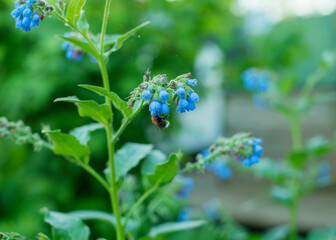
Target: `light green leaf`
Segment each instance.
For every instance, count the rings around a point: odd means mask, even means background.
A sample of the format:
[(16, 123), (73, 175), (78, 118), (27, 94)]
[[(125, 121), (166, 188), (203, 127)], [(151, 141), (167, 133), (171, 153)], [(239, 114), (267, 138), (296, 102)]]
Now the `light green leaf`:
[(38, 233), (37, 237), (35, 237), (39, 240), (50, 240), (50, 238), (46, 235), (42, 233)]
[(67, 12), (66, 17), (70, 24), (75, 25), (79, 18), (80, 18), (80, 14), (83, 7), (84, 7), (85, 1), (86, 0), (71, 0), (68, 6), (68, 8)]
[(53, 142), (53, 150), (56, 154), (60, 155), (65, 156), (68, 160), (76, 162), (76, 161), (86, 163), (90, 162), (89, 161), (89, 150), (88, 146), (82, 145), (76, 138), (76, 137), (70, 134), (61, 133), (59, 129), (55, 131), (50, 131), (46, 132)]
[[(120, 35), (113, 35), (114, 37), (110, 37), (109, 41), (105, 45), (105, 47), (112, 45), (113, 42), (111, 41), (115, 40), (113, 47), (104, 54), (107, 56), (109, 56), (112, 52), (116, 52), (118, 50), (122, 47), (124, 42), (132, 35), (141, 28), (149, 24), (150, 22), (148, 21), (132, 29), (124, 34)], [(115, 37), (115, 39), (113, 38)]]
[(79, 86), (90, 90), (102, 96), (107, 97), (112, 101), (114, 107), (123, 113), (124, 116), (126, 117), (130, 116), (133, 112), (133, 110), (132, 108), (128, 108), (128, 106), (127, 102), (122, 100), (116, 93), (108, 91), (107, 89), (100, 87), (91, 85), (87, 85), (81, 84)]
[(274, 186), (270, 189), (270, 193), (273, 198), (281, 203), (283, 203), (287, 205), (291, 204), (293, 200), (294, 196), (292, 192), (288, 189), (280, 186)]
[(151, 175), (155, 173), (155, 167), (160, 164), (162, 164), (168, 161), (168, 159), (166, 155), (162, 152), (158, 150), (153, 150), (146, 158), (143, 163), (141, 169), (142, 176), (143, 175)]
[(263, 237), (262, 240), (286, 240), (289, 235), (289, 229), (288, 225), (282, 225), (284, 226), (279, 226), (271, 229), (267, 231), (266, 232)]
[(324, 229), (317, 229), (312, 231), (309, 235), (307, 239), (308, 240), (336, 240), (336, 226), (334, 225), (329, 227), (328, 227)]
[[(93, 210), (77, 210), (79, 211), (74, 211), (67, 213), (73, 216), (75, 216), (83, 220), (99, 220), (106, 221), (110, 223), (114, 226), (116, 226), (116, 219), (114, 215), (113, 214), (101, 211)], [(135, 230), (138, 226), (136, 222), (134, 220), (130, 219), (127, 223), (126, 227), (126, 231), (131, 232)]]
[(177, 173), (178, 170), (177, 161), (180, 157), (177, 153), (172, 153), (166, 162), (159, 164), (158, 163), (155, 167), (155, 171), (153, 174), (147, 175), (148, 178), (151, 184), (155, 185), (159, 180), (161, 184), (166, 184), (170, 182), (174, 178)]
[(95, 51), (90, 45), (90, 44), (83, 40), (73, 37), (68, 37), (60, 35), (57, 36), (63, 40), (68, 41), (72, 43), (80, 48), (90, 54), (96, 58), (97, 58), (97, 55)]
[(108, 106), (104, 104), (100, 105), (96, 102), (92, 100), (80, 100), (75, 96), (70, 96), (72, 97), (58, 98), (54, 101), (57, 102), (63, 101), (66, 102), (71, 102), (75, 104), (78, 107), (79, 115), (85, 117), (90, 117), (96, 121), (101, 123), (105, 126), (111, 123), (112, 121), (112, 114), (111, 110)]
[(205, 224), (207, 222), (199, 220), (198, 221), (194, 221), (176, 222), (169, 222), (153, 227), (150, 231), (149, 236), (154, 238), (165, 234), (181, 231), (184, 231), (190, 229), (199, 227)]
[(150, 153), (153, 147), (151, 144), (128, 143), (127, 143), (122, 146), (122, 148), (117, 151), (115, 155), (115, 167), (116, 175), (117, 179), (125, 175), (133, 168), (138, 165), (138, 163)]
[(80, 16), (76, 24), (80, 31), (81, 30), (83, 32), (87, 32), (89, 29), (89, 23), (88, 23), (85, 15), (85, 11), (83, 9), (80, 13)]
[(74, 129), (70, 131), (70, 134), (74, 135), (77, 139), (82, 145), (87, 145), (88, 141), (91, 139), (91, 135), (90, 133), (96, 130), (104, 128), (104, 127), (102, 124), (98, 123), (92, 123), (90, 124), (84, 125), (80, 127)]
[(49, 211), (46, 215), (44, 220), (52, 226), (52, 228), (53, 240), (89, 240), (90, 230), (80, 219), (80, 218), (70, 215), (58, 212), (55, 212)]

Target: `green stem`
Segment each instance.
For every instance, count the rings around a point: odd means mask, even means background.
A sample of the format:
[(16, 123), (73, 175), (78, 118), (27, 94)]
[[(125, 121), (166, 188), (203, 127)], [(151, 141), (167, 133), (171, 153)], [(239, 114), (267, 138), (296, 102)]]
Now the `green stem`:
[(137, 209), (144, 201), (146, 199), (153, 193), (156, 191), (159, 186), (161, 182), (161, 180), (159, 180), (155, 185), (144, 193), (132, 207), (128, 212), (126, 216), (125, 217), (123, 225), (125, 227), (128, 221)]
[(302, 141), (302, 135), (300, 122), (300, 118), (296, 115), (289, 117), (289, 121), (292, 138), (292, 143), (294, 151), (295, 150), (300, 150), (302, 147), (303, 146)]
[(297, 239), (298, 231), (298, 200), (299, 199), (295, 198), (293, 203), (291, 204), (290, 209), (290, 220), (289, 224), (290, 228), (290, 240), (295, 240)]
[(84, 169), (98, 181), (108, 192), (110, 192), (110, 188), (109, 186), (102, 176), (95, 171), (91, 166), (83, 163), (81, 163), (80, 166)]
[(110, 6), (111, 0), (106, 0), (105, 4), (104, 15), (102, 25), (101, 34), (101, 38), (100, 53), (102, 57), (104, 53), (104, 40), (107, 26), (109, 10)]

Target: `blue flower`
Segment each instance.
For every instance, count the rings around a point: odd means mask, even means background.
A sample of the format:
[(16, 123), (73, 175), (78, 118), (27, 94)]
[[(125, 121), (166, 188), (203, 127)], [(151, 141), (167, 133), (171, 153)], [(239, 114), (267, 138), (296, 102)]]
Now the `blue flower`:
[(70, 42), (66, 41), (62, 43), (62, 49), (66, 51), (70, 48), (71, 45)]
[(195, 102), (199, 101), (199, 97), (198, 94), (197, 94), (194, 92), (190, 91), (189, 95), (189, 99), (194, 102)]
[(40, 16), (36, 13), (34, 13), (33, 16), (31, 23), (31, 27), (34, 28), (39, 26)]
[(169, 99), (169, 95), (168, 92), (162, 89), (161, 89), (159, 93), (160, 99), (165, 102)]
[(255, 68), (250, 68), (243, 72), (241, 76), (243, 80), (245, 88), (250, 91), (263, 92), (268, 90), (270, 83), (270, 74), (268, 71), (264, 70), (259, 70)]
[(18, 18), (21, 14), (21, 13), (18, 9), (14, 9), (11, 13), (11, 16), (14, 18)]
[(178, 87), (177, 92), (176, 90), (177, 95), (181, 98), (184, 98), (185, 96), (185, 89), (181, 87)]
[(155, 100), (150, 103), (149, 110), (150, 111), (152, 116), (160, 116), (161, 111), (161, 107), (160, 104), (156, 98)]
[(68, 49), (68, 51), (66, 53), (66, 58), (71, 59), (75, 58), (74, 57), (74, 53), (76, 52), (72, 49)]
[(190, 192), (192, 191), (193, 187), (193, 179), (189, 177), (185, 177), (182, 175), (178, 175), (177, 178), (177, 180), (182, 182), (183, 186), (183, 187), (177, 194), (177, 196), (184, 199), (188, 197)]
[(23, 12), (23, 17), (28, 18), (30, 18), (32, 13), (32, 10), (30, 8), (26, 8)]
[(183, 98), (182, 97), (178, 103), (177, 110), (176, 108), (177, 112), (184, 113), (188, 108), (187, 109), (188, 105), (188, 101), (185, 99)]
[(160, 105), (160, 114), (168, 114), (169, 112), (169, 108), (167, 104), (168, 103), (162, 102)]
[(326, 161), (321, 161), (319, 164), (319, 174), (317, 178), (317, 184), (321, 186), (322, 185), (326, 185), (330, 183), (330, 172), (331, 172), (330, 168), (330, 164)]
[(147, 89), (142, 93), (141, 97), (145, 100), (148, 101), (150, 101), (151, 97), (152, 97), (151, 92), (151, 90)]
[(262, 140), (263, 139), (257, 138), (256, 139), (247, 141), (246, 144), (247, 145), (251, 146), (253, 151), (251, 155), (247, 157), (236, 156), (236, 159), (240, 161), (244, 166), (248, 166), (249, 167), (259, 162), (259, 159), (263, 152), (263, 147), (261, 146)]
[(212, 199), (203, 204), (203, 209), (204, 209), (206, 214), (208, 218), (215, 221), (219, 219), (220, 218), (219, 213), (219, 207), (220, 203), (218, 199)]
[(36, 1), (34, 0), (27, 0), (26, 3), (28, 7), (29, 5), (29, 7), (33, 5)]
[(187, 111), (191, 111), (195, 110), (196, 106), (195, 107), (194, 101), (191, 100), (191, 98), (188, 99), (188, 104), (186, 109)]
[(195, 79), (190, 79), (186, 81), (187, 84), (193, 87), (196, 87), (197, 85), (197, 80)]
[(218, 159), (214, 161), (216, 162), (211, 163), (207, 163), (205, 164), (205, 168), (209, 171), (215, 172), (214, 173), (215, 175), (222, 179), (227, 179), (231, 178), (233, 174), (232, 173), (231, 169), (228, 167), (223, 159)]
[(17, 28), (21, 29), (23, 26), (23, 22), (22, 24), (23, 19), (19, 17), (16, 19), (16, 28)]
[(263, 96), (262, 96), (258, 94), (259, 95), (254, 95), (253, 98), (253, 102), (256, 107), (260, 110), (263, 110), (267, 109), (267, 104)]
[(191, 219), (192, 211), (190, 208), (184, 208), (180, 209), (177, 220), (179, 222), (189, 221)]

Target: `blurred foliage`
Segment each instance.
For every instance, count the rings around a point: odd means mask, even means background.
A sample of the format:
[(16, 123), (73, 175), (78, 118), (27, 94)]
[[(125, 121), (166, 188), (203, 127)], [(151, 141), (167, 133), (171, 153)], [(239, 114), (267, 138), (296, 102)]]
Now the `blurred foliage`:
[[(248, 66), (256, 66), (271, 67), (275, 70), (287, 69), (288, 78), (295, 76), (301, 79), (307, 74), (303, 70), (317, 65), (316, 61), (323, 51), (335, 48), (335, 15), (323, 17), (287, 20), (276, 25), (266, 34), (251, 37), (244, 29), (244, 18), (231, 14), (230, 7), (234, 0), (223, 1), (219, 0), (176, 1), (154, 0), (113, 0), (111, 7), (110, 22), (108, 26), (108, 33), (123, 33), (147, 20), (152, 22), (128, 41), (122, 49), (111, 58), (108, 65), (112, 89), (118, 92), (123, 99), (142, 81), (142, 75), (148, 67), (154, 74), (165, 73), (169, 76), (175, 76), (185, 72), (192, 72), (194, 61), (199, 49), (208, 41), (216, 43), (225, 54), (223, 89), (237, 90), (241, 88), (240, 74)], [(40, 24), (40, 28), (27, 33), (15, 29), (14, 22), (10, 15), (13, 5), (12, 0), (0, 0), (0, 116), (7, 116), (10, 121), (22, 120), (32, 128), (33, 132), (40, 132), (42, 124), (50, 124), (51, 129), (61, 129), (66, 132), (86, 123), (91, 123), (89, 119), (78, 117), (75, 107), (65, 103), (53, 103), (54, 98), (75, 94), (83, 99), (91, 97), (102, 103), (103, 99), (76, 86), (83, 83), (97, 85), (101, 82), (98, 67), (87, 59), (80, 63), (67, 60), (61, 48), (62, 41), (54, 36), (69, 31), (54, 19), (47, 18)], [(31, 146), (16, 146), (9, 142), (0, 139), (0, 190), (0, 229), (7, 232), (16, 231), (30, 238), (38, 232), (48, 232), (49, 228), (43, 222), (39, 210), (43, 205), (51, 209), (65, 212), (75, 209), (93, 209), (109, 211), (109, 204), (103, 189), (77, 168), (47, 151), (35, 153)], [(148, 142), (147, 129), (151, 124), (148, 114), (145, 110), (132, 124), (122, 138), (120, 144), (126, 139), (141, 142)], [(104, 169), (106, 153), (104, 147), (104, 134), (98, 131), (92, 134), (94, 139), (89, 143), (92, 150), (92, 160), (98, 169)], [(91, 27), (96, 34), (100, 29), (100, 17), (102, 12), (103, 0), (87, 1), (86, 13)], [(100, 231), (107, 233), (114, 231), (106, 224), (90, 223), (94, 236), (99, 236)], [(204, 83), (207, 79), (198, 79)]]

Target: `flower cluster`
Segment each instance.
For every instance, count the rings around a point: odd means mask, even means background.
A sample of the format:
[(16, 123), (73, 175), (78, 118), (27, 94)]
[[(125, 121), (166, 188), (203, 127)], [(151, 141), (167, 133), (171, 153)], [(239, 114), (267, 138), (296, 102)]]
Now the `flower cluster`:
[(243, 72), (241, 76), (243, 80), (244, 84), (244, 86), (247, 90), (257, 92), (264, 92), (268, 90), (270, 85), (270, 72), (266, 70), (261, 70), (254, 68), (249, 68)]
[(263, 139), (257, 138), (256, 138), (252, 140), (247, 140), (244, 145), (246, 145), (244, 147), (246, 148), (250, 147), (251, 149), (247, 155), (248, 156), (239, 155), (239, 153), (235, 155), (235, 159), (240, 162), (245, 166), (251, 166), (259, 162), (259, 159), (263, 152), (263, 147), (261, 146), (262, 140)]
[[(202, 153), (197, 156), (198, 162), (197, 160), (198, 165), (203, 163), (205, 169), (216, 162), (220, 157), (229, 156), (233, 156), (235, 160), (241, 162), (245, 166), (251, 166), (259, 162), (259, 159), (263, 152), (263, 148), (261, 145), (263, 139), (257, 138), (253, 138), (250, 133), (241, 133), (237, 134), (230, 138), (226, 138), (222, 137), (218, 138), (216, 142), (209, 149), (210, 154), (206, 155), (202, 154)], [(221, 166), (222, 170), (216, 170), (218, 175), (219, 174), (223, 176), (229, 175), (229, 172), (224, 168), (222, 163), (218, 162), (216, 168), (220, 168), (217, 166)]]
[(15, 2), (15, 8), (11, 13), (12, 17), (15, 18), (16, 22), (16, 28), (22, 29), (25, 32), (30, 31), (31, 29), (39, 26), (39, 22), (44, 19), (45, 15), (46, 12), (53, 11), (54, 8), (51, 6), (47, 6), (46, 2), (45, 1), (37, 0), (21, 0)]
[(180, 175), (175, 179), (179, 182), (181, 182), (182, 188), (177, 192), (177, 196), (180, 198), (184, 199), (188, 197), (193, 188), (193, 179), (189, 177), (185, 177), (182, 175)]
[(143, 100), (148, 101), (149, 105), (149, 109), (151, 116), (155, 117), (159, 117), (162, 115), (168, 115), (169, 111), (169, 106), (167, 102), (170, 98), (176, 102), (177, 108), (177, 112), (183, 113), (187, 111), (191, 111), (195, 110), (195, 102), (199, 101), (199, 97), (192, 88), (193, 87), (197, 86), (197, 79), (191, 79), (191, 74), (186, 74), (179, 76), (172, 80), (168, 83), (166, 75), (158, 75), (151, 79), (148, 72), (144, 75), (144, 82), (137, 88), (131, 93), (131, 98), (129, 101), (130, 108), (140, 95)]

